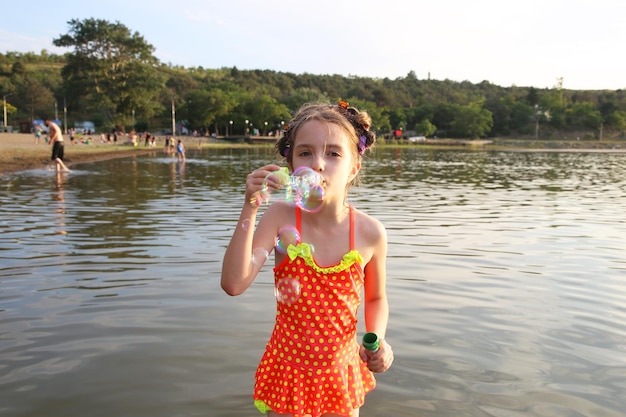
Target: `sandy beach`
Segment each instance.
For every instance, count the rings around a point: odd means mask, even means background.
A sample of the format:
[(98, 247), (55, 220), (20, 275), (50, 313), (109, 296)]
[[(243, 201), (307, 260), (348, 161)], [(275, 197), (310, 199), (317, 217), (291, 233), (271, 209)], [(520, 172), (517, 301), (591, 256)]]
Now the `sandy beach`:
[[(43, 136), (36, 145), (34, 135), (17, 133), (0, 133), (0, 175), (12, 172), (46, 167), (51, 161), (51, 145), (47, 144)], [(69, 168), (74, 164), (145, 153), (161, 150), (163, 143), (157, 143), (157, 148), (147, 148), (142, 144), (136, 147), (125, 145), (100, 144), (99, 136), (94, 136), (94, 142), (88, 145), (79, 142), (73, 145), (70, 144), (69, 137), (65, 136), (65, 152), (64, 161)]]

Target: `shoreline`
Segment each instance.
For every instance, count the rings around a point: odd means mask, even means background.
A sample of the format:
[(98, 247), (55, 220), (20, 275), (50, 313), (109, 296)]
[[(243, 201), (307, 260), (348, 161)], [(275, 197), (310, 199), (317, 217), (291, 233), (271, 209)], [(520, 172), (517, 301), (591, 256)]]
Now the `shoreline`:
[[(502, 139), (493, 141), (489, 144), (474, 145), (470, 143), (464, 146), (440, 144), (420, 144), (391, 142), (387, 144), (383, 143), (376, 146), (390, 146), (455, 149), (498, 151), (533, 152), (563, 152), (626, 153), (626, 142), (573, 141), (569, 142), (563, 141), (558, 142), (548, 141)], [(51, 164), (51, 148), (42, 136), (39, 144), (35, 144), (34, 135), (18, 133), (0, 133), (0, 175), (40, 168), (44, 168)], [(94, 143), (87, 145), (79, 142), (73, 145), (69, 145), (69, 137), (64, 135), (65, 145), (65, 155), (64, 162), (69, 167), (76, 164), (94, 162), (108, 159), (126, 157), (163, 151), (164, 142), (162, 137), (155, 147), (148, 148), (141, 144), (135, 147), (123, 144), (116, 145), (99, 143), (99, 135), (94, 135)], [(212, 138), (182, 136), (175, 139), (182, 139), (188, 149), (197, 146), (200, 140), (202, 147), (208, 146), (227, 147), (232, 148), (254, 146), (246, 143), (237, 143), (230, 141), (219, 142)]]
[[(41, 137), (39, 144), (35, 144), (35, 135), (18, 133), (0, 133), (0, 175), (35, 169), (44, 168), (52, 164), (51, 157), (52, 147), (45, 140), (45, 136)], [(138, 146), (104, 144), (100, 143), (84, 144), (80, 142), (70, 145), (69, 137), (64, 135), (65, 153), (64, 162), (68, 168), (75, 164), (101, 161), (108, 159), (138, 155), (162, 151), (162, 147), (146, 148), (143, 144)], [(99, 143), (99, 135), (94, 135)]]

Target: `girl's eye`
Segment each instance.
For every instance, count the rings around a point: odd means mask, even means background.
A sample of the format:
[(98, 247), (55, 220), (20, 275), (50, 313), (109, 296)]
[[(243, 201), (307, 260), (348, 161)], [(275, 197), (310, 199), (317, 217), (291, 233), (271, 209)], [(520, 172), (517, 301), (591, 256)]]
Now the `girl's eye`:
[(303, 157), (312, 155), (310, 151), (303, 151), (299, 153), (299, 156)]

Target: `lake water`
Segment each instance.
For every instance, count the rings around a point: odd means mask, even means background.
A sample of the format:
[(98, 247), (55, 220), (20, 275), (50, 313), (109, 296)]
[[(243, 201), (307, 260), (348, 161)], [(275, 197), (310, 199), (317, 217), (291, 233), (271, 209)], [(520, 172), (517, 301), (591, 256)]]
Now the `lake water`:
[[(388, 289), (391, 312), (387, 337), (397, 355), (391, 371), (377, 376), (378, 388), (368, 396), (360, 416), (460, 417), (464, 416), (619, 417), (626, 415), (626, 182), (626, 154), (598, 153), (531, 153), (379, 148), (365, 164), (363, 188), (353, 190), (350, 201), (386, 224), (389, 236)], [(273, 324), (275, 300), (269, 264), (243, 296), (229, 297), (220, 290), (219, 281), (222, 254), (238, 219), (246, 173), (275, 159), (270, 148), (254, 147), (228, 150), (188, 150), (188, 162), (182, 166), (162, 153), (73, 166), (73, 173), (59, 177), (45, 169), (3, 176), (0, 192), (0, 416), (134, 416), (258, 416), (251, 400), (254, 373)]]

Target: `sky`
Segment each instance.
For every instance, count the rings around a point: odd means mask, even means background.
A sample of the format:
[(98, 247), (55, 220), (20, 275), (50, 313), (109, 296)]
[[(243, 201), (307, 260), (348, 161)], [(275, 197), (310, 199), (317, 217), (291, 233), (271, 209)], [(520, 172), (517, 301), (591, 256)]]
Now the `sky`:
[(0, 52), (48, 52), (62, 54), (73, 50), (54, 46), (51, 40), (69, 32), (68, 20), (93, 18), (119, 22), (140, 35), (155, 48), (154, 54), (162, 63), (186, 67), (256, 69), (299, 74), (336, 75), (397, 79), (413, 71), (418, 78), (478, 83), (485, 81), (504, 87), (517, 86), (553, 89), (562, 79), (562, 88), (577, 90), (626, 89), (626, 0), (351, 0), (149, 0), (58, 0), (54, 2), (29, 0), (6, 0), (0, 8)]

